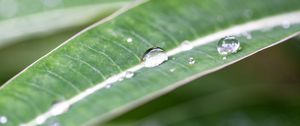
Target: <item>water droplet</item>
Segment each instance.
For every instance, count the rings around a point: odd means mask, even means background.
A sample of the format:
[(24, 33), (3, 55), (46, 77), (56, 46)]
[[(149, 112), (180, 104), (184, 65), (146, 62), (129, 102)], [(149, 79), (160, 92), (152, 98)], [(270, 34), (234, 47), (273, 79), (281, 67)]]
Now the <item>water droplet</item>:
[(127, 71), (125, 74), (125, 78), (132, 78), (134, 76), (134, 72), (130, 71)]
[(283, 21), (285, 22), (281, 22), (283, 23), (281, 24), (284, 29), (288, 29), (290, 26), (290, 22), (288, 21)]
[(0, 124), (5, 124), (9, 121), (8, 120), (6, 116), (0, 116)]
[(61, 126), (61, 125), (57, 119), (56, 118), (52, 118), (46, 122), (47, 126)]
[(119, 78), (118, 81), (123, 81), (124, 79), (123, 75), (122, 77)]
[(128, 38), (126, 41), (129, 43), (130, 43), (134, 40), (132, 38)]
[(237, 37), (231, 36), (227, 36), (223, 38), (218, 42), (217, 49), (220, 55), (226, 55), (230, 54), (235, 53), (239, 50), (240, 46), (240, 42), (235, 38)]
[(242, 35), (248, 39), (252, 39), (252, 37), (251, 33), (247, 32), (243, 32)]
[(173, 72), (177, 69), (176, 68), (172, 68), (168, 71)]
[(142, 59), (144, 63), (144, 66), (147, 67), (155, 67), (159, 65), (168, 60), (168, 56), (164, 51), (164, 50), (158, 47), (154, 48), (152, 48), (147, 50), (144, 55)]
[(112, 87), (112, 85), (110, 84), (106, 85), (105, 88), (107, 88), (107, 89)]
[(225, 56), (221, 58), (224, 60), (226, 60), (228, 58)]
[(185, 41), (181, 43), (181, 48), (183, 51), (187, 51), (192, 49), (193, 47), (192, 43), (189, 41), (185, 40)]
[(191, 65), (195, 64), (196, 61), (195, 60), (193, 57), (190, 57), (189, 60), (189, 64)]
[(70, 104), (68, 102), (62, 101), (64, 102), (59, 102), (53, 105), (51, 109), (50, 108), (50, 113), (54, 116), (56, 116), (64, 113), (68, 111), (70, 107)]
[(38, 125), (43, 124), (46, 120), (47, 119), (43, 116), (40, 116), (36, 118), (36, 122)]

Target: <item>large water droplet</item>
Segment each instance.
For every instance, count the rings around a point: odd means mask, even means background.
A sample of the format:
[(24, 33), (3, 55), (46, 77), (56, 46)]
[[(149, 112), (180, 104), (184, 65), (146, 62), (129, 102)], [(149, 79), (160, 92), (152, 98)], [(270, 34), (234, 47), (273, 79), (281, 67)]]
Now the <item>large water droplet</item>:
[(6, 116), (0, 116), (0, 124), (5, 124), (9, 121), (8, 120)]
[(51, 109), (50, 110), (51, 114), (54, 116), (56, 116), (64, 113), (68, 111), (70, 107), (70, 104), (67, 102), (66, 102), (62, 101), (64, 102), (59, 102), (53, 105)]
[(220, 40), (218, 43), (217, 48), (217, 52), (218, 50), (219, 54), (223, 55), (227, 55), (230, 54), (235, 53), (239, 50), (240, 46), (240, 43), (236, 37), (232, 36), (227, 36), (221, 39)]
[(189, 64), (191, 65), (195, 64), (196, 61), (195, 60), (193, 57), (190, 57), (189, 60)]
[(126, 71), (128, 72), (125, 72), (125, 78), (132, 78), (134, 76), (134, 72), (130, 71)]
[(187, 51), (192, 49), (193, 47), (192, 43), (189, 41), (185, 40), (185, 41), (181, 43), (181, 48), (183, 51)]
[(144, 63), (144, 66), (147, 67), (155, 67), (159, 65), (168, 60), (168, 56), (164, 51), (164, 50), (158, 47), (154, 48), (152, 48), (147, 50), (144, 55), (142, 59)]

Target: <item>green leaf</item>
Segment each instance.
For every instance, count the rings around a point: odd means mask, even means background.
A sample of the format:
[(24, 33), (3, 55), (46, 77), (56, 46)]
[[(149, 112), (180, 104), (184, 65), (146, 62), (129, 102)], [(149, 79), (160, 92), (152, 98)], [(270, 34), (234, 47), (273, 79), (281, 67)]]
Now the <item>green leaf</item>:
[[(163, 94), (206, 74), (213, 72), (249, 56), (259, 51), (282, 42), (288, 38), (295, 36), (300, 28), (300, 0), (250, 0), (246, 1), (232, 0), (190, 0), (186, 1), (178, 0), (166, 0), (162, 2), (158, 0), (139, 1), (90, 27), (75, 36), (33, 64), (8, 82), (1, 88), (0, 97), (0, 114), (8, 118), (7, 125), (17, 125), (22, 124), (35, 125), (41, 123), (46, 119), (45, 124), (55, 120), (65, 126), (82, 125), (88, 125), (103, 122)], [(148, 49), (154, 47), (162, 47), (169, 56), (169, 60), (157, 67), (151, 68), (145, 68), (141, 62), (141, 58)], [(227, 35), (236, 35), (243, 49), (223, 59), (216, 50), (217, 41)], [(185, 51), (181, 43), (188, 40), (194, 45), (193, 49)], [(134, 77), (120, 80), (127, 71), (131, 71), (135, 73)], [(251, 33), (251, 37), (244, 37), (237, 34)], [(195, 64), (189, 64), (189, 60), (192, 56), (195, 60)], [(59, 113), (66, 109), (71, 104), (70, 109), (65, 112)], [(62, 104), (52, 106), (57, 101)], [(112, 87), (104, 88), (112, 83)], [(127, 42), (130, 38), (132, 41)]]
[(128, 0), (84, 0), (86, 1), (78, 0), (25, 0), (27, 1), (19, 0), (0, 0), (0, 47), (11, 43), (24, 38), (28, 38), (32, 36), (40, 36), (58, 31), (59, 30), (71, 27), (84, 25), (90, 23), (103, 17), (113, 12), (120, 7), (128, 2)]

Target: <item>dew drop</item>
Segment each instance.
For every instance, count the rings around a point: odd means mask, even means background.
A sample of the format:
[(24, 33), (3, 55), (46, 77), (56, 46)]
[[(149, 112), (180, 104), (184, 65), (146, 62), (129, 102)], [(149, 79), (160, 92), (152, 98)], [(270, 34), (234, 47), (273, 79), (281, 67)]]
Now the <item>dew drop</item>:
[(120, 82), (124, 80), (124, 77), (121, 77), (117, 80)]
[(168, 55), (166, 54), (162, 48), (156, 47), (155, 48), (151, 48), (146, 51), (142, 59), (144, 63), (144, 66), (147, 67), (155, 67), (159, 65), (168, 60)]
[(183, 51), (187, 51), (192, 49), (193, 47), (192, 43), (189, 41), (185, 40), (185, 41), (181, 43), (181, 48)]
[(48, 120), (46, 124), (48, 125), (46, 126), (61, 126), (61, 125), (57, 119), (55, 118), (50, 119), (49, 122)]
[(110, 84), (109, 84), (104, 87), (108, 89), (112, 87), (112, 85)]
[(126, 71), (128, 72), (125, 72), (125, 78), (132, 78), (134, 76), (134, 72), (130, 71)]
[(173, 72), (177, 69), (176, 68), (172, 68), (168, 71)]
[(64, 113), (68, 111), (70, 107), (70, 104), (67, 102), (62, 101), (64, 102), (59, 102), (53, 105), (51, 109), (50, 110), (51, 115), (56, 116)]
[(189, 60), (189, 64), (191, 65), (195, 64), (196, 61), (195, 60), (193, 57), (190, 57)]
[(40, 116), (36, 118), (36, 123), (39, 125), (43, 124), (47, 119), (43, 116)]
[(9, 121), (8, 120), (6, 116), (0, 116), (0, 124), (5, 124)]
[(221, 39), (220, 40), (218, 43), (217, 47), (217, 51), (218, 51), (220, 55), (228, 55), (234, 53), (235, 53), (239, 50), (240, 46), (240, 42), (235, 38), (237, 37), (231, 36), (227, 36)]
[(242, 35), (248, 39), (250, 39), (248, 40), (252, 39), (252, 37), (251, 33), (247, 32), (243, 32)]
[(285, 22), (281, 22), (283, 23), (281, 24), (284, 29), (288, 29), (290, 26), (290, 22), (288, 21), (283, 21)]
[(132, 38), (128, 38), (126, 41), (129, 43), (130, 43), (134, 40)]

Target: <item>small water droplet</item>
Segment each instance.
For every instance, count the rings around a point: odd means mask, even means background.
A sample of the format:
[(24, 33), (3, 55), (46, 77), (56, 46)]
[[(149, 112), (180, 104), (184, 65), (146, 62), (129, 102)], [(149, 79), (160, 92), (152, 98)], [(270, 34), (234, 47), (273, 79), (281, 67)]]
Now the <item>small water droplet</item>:
[(132, 38), (128, 38), (126, 41), (129, 43), (130, 43), (134, 40)]
[(9, 121), (8, 120), (6, 116), (0, 116), (0, 124), (5, 124)]
[(130, 71), (127, 71), (125, 74), (125, 78), (132, 78), (134, 76), (134, 72)]
[(117, 80), (120, 82), (124, 80), (124, 77), (121, 77)]
[(185, 41), (181, 43), (181, 48), (183, 51), (187, 51), (192, 49), (193, 47), (192, 43), (190, 41), (186, 40)]
[(283, 21), (285, 22), (281, 22), (283, 23), (281, 24), (284, 29), (288, 29), (290, 26), (290, 22), (288, 21)]
[(54, 104), (50, 110), (51, 114), (54, 116), (56, 116), (64, 113), (68, 111), (70, 107), (70, 104), (68, 102), (62, 101), (64, 102), (59, 102)]
[(112, 87), (112, 85), (111, 84), (107, 84), (105, 87), (106, 89), (107, 87), (107, 89)]
[(176, 68), (172, 68), (168, 71), (173, 72), (177, 69)]
[(152, 48), (147, 50), (144, 55), (142, 59), (144, 63), (144, 66), (147, 67), (155, 67), (159, 65), (168, 60), (168, 56), (164, 51), (164, 50), (158, 47), (154, 48)]
[(220, 40), (218, 43), (217, 47), (217, 51), (218, 51), (220, 55), (228, 55), (234, 53), (235, 53), (239, 50), (240, 46), (240, 43), (236, 37), (232, 36), (227, 36), (221, 39)]
[(36, 118), (36, 123), (39, 125), (43, 124), (46, 120), (46, 118), (44, 116), (40, 116)]
[(49, 126), (61, 126), (61, 125), (57, 119), (56, 118), (52, 118), (46, 122), (46, 125)]
[(224, 60), (226, 60), (228, 58), (225, 56), (221, 58)]
[(243, 32), (242, 35), (248, 39), (252, 39), (252, 36), (250, 32)]
[(189, 64), (191, 65), (195, 64), (196, 61), (195, 60), (193, 57), (190, 57), (189, 60)]

